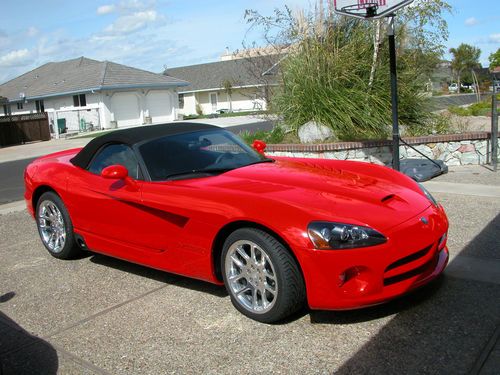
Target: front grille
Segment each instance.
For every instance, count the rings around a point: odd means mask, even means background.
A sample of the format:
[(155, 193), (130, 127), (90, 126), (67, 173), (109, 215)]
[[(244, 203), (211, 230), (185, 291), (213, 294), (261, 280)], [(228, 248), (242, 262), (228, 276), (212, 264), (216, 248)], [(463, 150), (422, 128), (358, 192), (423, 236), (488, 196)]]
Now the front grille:
[[(388, 286), (411, 278), (423, 273), (430, 269), (436, 261), (436, 255), (426, 262), (414, 268), (400, 274), (384, 278), (384, 286)], [(394, 262), (389, 265), (385, 270), (386, 272), (411, 263), (427, 256), (430, 252), (434, 246), (434, 244), (432, 244), (416, 252), (405, 257), (401, 258)]]
[(434, 258), (419, 267), (404, 273), (384, 279), (384, 286), (388, 286), (405, 280), (413, 277), (423, 273), (427, 270), (431, 268), (431, 267), (435, 262), (435, 256)]
[(393, 263), (388, 266), (385, 270), (385, 272), (409, 263), (425, 256), (431, 249), (433, 245), (433, 243), (425, 248), (414, 253), (410, 255), (400, 259)]

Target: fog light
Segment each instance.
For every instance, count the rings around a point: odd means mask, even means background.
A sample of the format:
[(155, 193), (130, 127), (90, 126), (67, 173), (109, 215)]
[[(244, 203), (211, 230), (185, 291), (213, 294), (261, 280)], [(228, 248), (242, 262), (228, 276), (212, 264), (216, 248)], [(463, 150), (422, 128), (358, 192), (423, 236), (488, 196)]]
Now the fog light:
[(338, 277), (337, 283), (340, 293), (347, 298), (357, 298), (375, 293), (381, 290), (383, 286), (381, 277), (365, 266), (359, 265), (344, 270)]

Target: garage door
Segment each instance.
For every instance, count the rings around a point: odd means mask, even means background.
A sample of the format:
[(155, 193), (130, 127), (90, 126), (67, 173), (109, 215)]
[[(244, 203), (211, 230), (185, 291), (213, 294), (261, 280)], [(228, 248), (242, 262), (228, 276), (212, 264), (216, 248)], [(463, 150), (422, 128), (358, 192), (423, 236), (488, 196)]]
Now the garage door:
[(140, 117), (139, 101), (137, 96), (133, 93), (116, 93), (111, 97), (112, 112), (114, 113), (114, 117), (117, 122), (118, 127), (133, 126), (142, 124), (142, 120)]
[(147, 107), (153, 123), (157, 123), (168, 122), (174, 120), (173, 114), (172, 101), (172, 94), (167, 91), (150, 91), (147, 95)]

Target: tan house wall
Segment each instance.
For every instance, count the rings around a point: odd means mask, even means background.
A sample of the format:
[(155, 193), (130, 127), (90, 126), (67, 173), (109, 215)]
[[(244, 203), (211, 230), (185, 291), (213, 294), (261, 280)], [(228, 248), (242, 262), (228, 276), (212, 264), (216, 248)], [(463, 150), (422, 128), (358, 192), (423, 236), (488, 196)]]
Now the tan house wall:
[[(179, 109), (179, 113), (186, 115), (191, 115), (196, 114), (196, 106), (198, 103), (204, 115), (214, 113), (218, 110), (229, 110), (231, 107), (234, 112), (244, 111), (261, 110), (266, 110), (266, 104), (265, 100), (261, 99), (262, 95), (262, 88), (251, 87), (249, 88), (233, 89), (230, 99), (225, 90), (218, 90), (188, 93), (184, 93), (184, 109)], [(214, 92), (217, 96), (217, 105), (215, 111), (210, 101), (210, 94)]]

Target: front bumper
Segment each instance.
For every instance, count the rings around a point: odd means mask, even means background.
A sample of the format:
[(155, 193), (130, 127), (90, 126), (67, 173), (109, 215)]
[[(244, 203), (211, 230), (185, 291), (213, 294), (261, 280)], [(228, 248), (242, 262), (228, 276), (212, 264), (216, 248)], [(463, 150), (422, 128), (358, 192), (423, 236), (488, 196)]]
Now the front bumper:
[(360, 308), (385, 302), (426, 284), (442, 273), (448, 262), (449, 254), (446, 245), (446, 235), (448, 228), (448, 221), (442, 207), (431, 206), (415, 217), (385, 232), (388, 241), (382, 245), (364, 248), (345, 250), (327, 250), (301, 249), (301, 264), (305, 279), (309, 306), (313, 309), (338, 310)]

